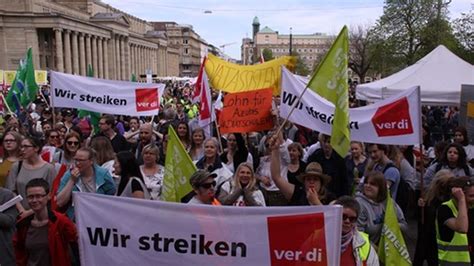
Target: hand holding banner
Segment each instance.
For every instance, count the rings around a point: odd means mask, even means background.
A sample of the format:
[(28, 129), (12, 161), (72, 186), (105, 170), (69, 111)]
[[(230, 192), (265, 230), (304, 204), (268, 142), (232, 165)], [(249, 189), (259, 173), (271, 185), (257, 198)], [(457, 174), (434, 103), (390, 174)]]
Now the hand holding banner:
[(224, 107), (219, 119), (220, 131), (223, 133), (243, 133), (247, 132), (267, 130), (273, 128), (273, 120), (271, 112), (272, 102), (272, 89), (263, 89), (261, 90), (257, 90), (246, 92), (227, 94), (224, 98)]

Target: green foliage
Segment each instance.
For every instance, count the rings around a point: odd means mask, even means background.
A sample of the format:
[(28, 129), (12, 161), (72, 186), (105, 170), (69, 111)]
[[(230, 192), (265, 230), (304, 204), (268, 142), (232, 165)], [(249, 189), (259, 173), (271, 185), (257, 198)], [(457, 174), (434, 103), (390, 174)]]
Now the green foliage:
[(262, 52), (263, 57), (265, 61), (266, 62), (271, 60), (275, 58), (274, 57), (271, 49), (267, 48), (264, 48)]
[(296, 57), (295, 74), (303, 76), (308, 76), (310, 73), (311, 75), (311, 70), (309, 69), (305, 63), (305, 62), (297, 52), (292, 52), (292, 54), (295, 58)]

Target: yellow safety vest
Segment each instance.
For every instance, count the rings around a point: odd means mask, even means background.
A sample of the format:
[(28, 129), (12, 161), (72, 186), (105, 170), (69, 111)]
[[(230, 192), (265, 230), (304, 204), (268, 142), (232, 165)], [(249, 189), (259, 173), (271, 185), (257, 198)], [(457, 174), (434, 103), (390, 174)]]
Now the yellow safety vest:
[(370, 250), (371, 246), (368, 234), (363, 232), (359, 232), (365, 242), (359, 249), (359, 257), (363, 264), (365, 266), (367, 262), (368, 256), (369, 258)]
[[(454, 232), (454, 236), (450, 242), (446, 242), (441, 240), (439, 232), (439, 226), (436, 220), (436, 230), (438, 250), (438, 259), (439, 265), (471, 265), (470, 260), (470, 256), (469, 251), (467, 234), (462, 233)], [(457, 206), (456, 208), (453, 199), (443, 203), (443, 204), (449, 207), (453, 213), (456, 218), (458, 214)]]

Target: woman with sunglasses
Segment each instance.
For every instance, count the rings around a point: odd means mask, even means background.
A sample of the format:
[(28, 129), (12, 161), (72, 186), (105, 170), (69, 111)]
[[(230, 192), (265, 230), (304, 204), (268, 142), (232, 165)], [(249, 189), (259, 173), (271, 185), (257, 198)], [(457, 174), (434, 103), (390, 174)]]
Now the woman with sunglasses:
[(200, 204), (217, 205), (221, 205), (219, 201), (215, 197), (215, 189), (217, 184), (215, 180), (217, 174), (210, 173), (204, 170), (197, 170), (190, 178), (190, 183), (193, 189), (194, 195), (188, 203), (189, 204)]
[(23, 197), (22, 202), (17, 204), (17, 208), (20, 213), (20, 216), (30, 215), (32, 212), (29, 208), (26, 198), (26, 184), (31, 180), (35, 178), (41, 178), (46, 180), (51, 186), (56, 173), (54, 165), (48, 163), (43, 160), (40, 155), (42, 144), (40, 140), (32, 137), (27, 137), (21, 141), (21, 152), (22, 160), (13, 164), (12, 168), (7, 178), (6, 188)]
[(3, 147), (4, 155), (0, 164), (0, 187), (5, 187), (6, 181), (7, 176), (14, 163), (20, 160), (20, 151), (21, 143), (23, 136), (19, 133), (15, 131), (10, 131), (4, 134), (2, 145)]
[(377, 266), (379, 265), (379, 261), (377, 253), (371, 244), (367, 234), (359, 231), (356, 229), (357, 219), (361, 209), (359, 203), (353, 198), (349, 196), (342, 196), (333, 203), (336, 205), (341, 205), (343, 209), (341, 237), (341, 254), (340, 265), (366, 265)]
[(222, 185), (219, 197), (219, 201), (224, 205), (243, 206), (265, 206), (265, 200), (263, 194), (258, 187), (257, 181), (251, 164), (246, 162), (242, 162), (237, 168), (233, 179), (226, 182)]
[(81, 139), (79, 135), (75, 132), (71, 132), (66, 135), (65, 140), (62, 151), (56, 153), (54, 158), (54, 162), (61, 164), (66, 164), (67, 166), (74, 165), (74, 159), (73, 159), (75, 154), (80, 147)]
[[(357, 222), (358, 231), (359, 230), (368, 234), (371, 242), (377, 245), (380, 239), (382, 229), (384, 221), (384, 216), (386, 208), (388, 191), (387, 183), (382, 172), (376, 171), (371, 171), (366, 174), (364, 179), (363, 192), (357, 194), (355, 198), (360, 205), (361, 209)], [(398, 221), (402, 231), (405, 231), (407, 224), (402, 211), (396, 202), (392, 201), (395, 208)]]

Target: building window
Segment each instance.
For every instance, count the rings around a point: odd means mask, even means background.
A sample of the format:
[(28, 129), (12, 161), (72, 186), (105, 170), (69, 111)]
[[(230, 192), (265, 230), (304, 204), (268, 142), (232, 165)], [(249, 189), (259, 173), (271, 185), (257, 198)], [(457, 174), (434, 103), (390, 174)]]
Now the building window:
[(184, 44), (188, 44), (188, 40), (186, 39), (184, 39), (183, 42)]
[(185, 48), (185, 53), (186, 55), (189, 54), (189, 49), (187, 48)]

